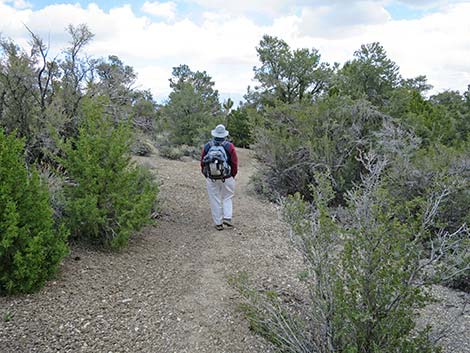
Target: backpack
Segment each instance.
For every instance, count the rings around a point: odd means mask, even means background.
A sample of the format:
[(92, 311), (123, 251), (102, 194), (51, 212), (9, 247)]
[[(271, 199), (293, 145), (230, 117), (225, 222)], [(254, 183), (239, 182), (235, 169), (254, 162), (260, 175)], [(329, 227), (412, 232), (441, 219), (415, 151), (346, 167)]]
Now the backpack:
[(215, 141), (211, 140), (209, 143), (209, 148), (206, 154), (203, 159), (203, 171), (205, 176), (211, 179), (216, 180), (223, 180), (226, 178), (231, 176), (231, 168), (228, 162), (227, 153), (225, 147), (229, 142), (225, 141), (220, 144)]

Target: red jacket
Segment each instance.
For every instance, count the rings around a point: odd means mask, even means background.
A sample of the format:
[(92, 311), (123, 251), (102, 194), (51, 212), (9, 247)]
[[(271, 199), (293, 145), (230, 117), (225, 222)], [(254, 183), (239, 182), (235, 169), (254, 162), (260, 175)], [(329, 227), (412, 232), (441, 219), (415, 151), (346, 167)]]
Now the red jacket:
[[(230, 166), (231, 168), (231, 176), (234, 177), (237, 175), (238, 169), (238, 158), (236, 152), (235, 145), (234, 147), (233, 143), (226, 141), (228, 142), (224, 144), (224, 149), (226, 150), (227, 154), (227, 162)], [(202, 150), (202, 153), (200, 161), (201, 168), (201, 172), (203, 172), (203, 162), (202, 162), (210, 147), (210, 143), (209, 142), (204, 145), (204, 146)]]

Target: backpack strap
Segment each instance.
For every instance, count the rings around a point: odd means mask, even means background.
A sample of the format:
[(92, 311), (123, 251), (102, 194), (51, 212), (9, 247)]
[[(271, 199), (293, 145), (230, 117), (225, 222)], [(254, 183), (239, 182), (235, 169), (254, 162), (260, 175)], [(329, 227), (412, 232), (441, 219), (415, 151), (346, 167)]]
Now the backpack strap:
[(215, 141), (211, 140), (209, 140), (204, 146), (204, 153), (207, 154), (210, 148), (214, 146), (215, 145)]
[(229, 151), (230, 147), (230, 142), (226, 140), (221, 143), (223, 144), (221, 144), (224, 149), (226, 153), (227, 159), (227, 161), (230, 165), (231, 161), (231, 156)]

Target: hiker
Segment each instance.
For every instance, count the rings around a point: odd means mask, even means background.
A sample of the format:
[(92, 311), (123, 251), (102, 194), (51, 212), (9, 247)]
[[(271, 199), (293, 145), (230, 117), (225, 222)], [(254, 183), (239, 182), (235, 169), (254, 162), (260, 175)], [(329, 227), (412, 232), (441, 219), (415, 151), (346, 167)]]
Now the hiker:
[(232, 199), (234, 194), (235, 184), (235, 177), (238, 171), (238, 159), (234, 145), (225, 138), (230, 134), (221, 123), (210, 133), (214, 138), (205, 144), (202, 151), (201, 162), (201, 170), (206, 179), (207, 189), (211, 210), (213, 220), (217, 230), (223, 230), (225, 224), (228, 228), (233, 228), (232, 217)]

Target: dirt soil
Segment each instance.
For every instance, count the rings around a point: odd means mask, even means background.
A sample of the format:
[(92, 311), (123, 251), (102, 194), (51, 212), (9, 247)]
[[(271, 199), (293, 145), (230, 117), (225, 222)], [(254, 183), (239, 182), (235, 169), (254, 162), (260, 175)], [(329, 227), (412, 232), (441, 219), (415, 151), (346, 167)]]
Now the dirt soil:
[[(250, 331), (248, 323), (239, 309), (241, 299), (236, 290), (229, 285), (228, 278), (241, 271), (247, 272), (258, 288), (281, 288), (286, 291), (300, 287), (296, 275), (302, 267), (302, 259), (289, 245), (286, 226), (280, 221), (276, 206), (260, 200), (250, 190), (248, 180), (254, 169), (249, 150), (239, 150), (240, 167), (234, 204), (234, 229), (215, 230), (212, 224), (204, 180), (200, 173), (198, 162), (192, 160), (172, 161), (153, 156), (138, 160), (154, 170), (161, 185), (161, 214), (156, 225), (149, 227), (132, 239), (127, 249), (118, 254), (102, 252), (75, 246), (63, 263), (59, 275), (37, 294), (0, 298), (0, 352), (206, 352), (210, 353), (261, 352), (275, 352), (274, 348), (263, 339)], [(465, 304), (470, 302), (469, 295), (436, 286), (435, 291), (441, 301), (426, 308), (424, 321), (430, 321), (440, 328), (448, 328), (447, 337), (442, 340), (446, 352), (470, 352), (470, 313)]]

